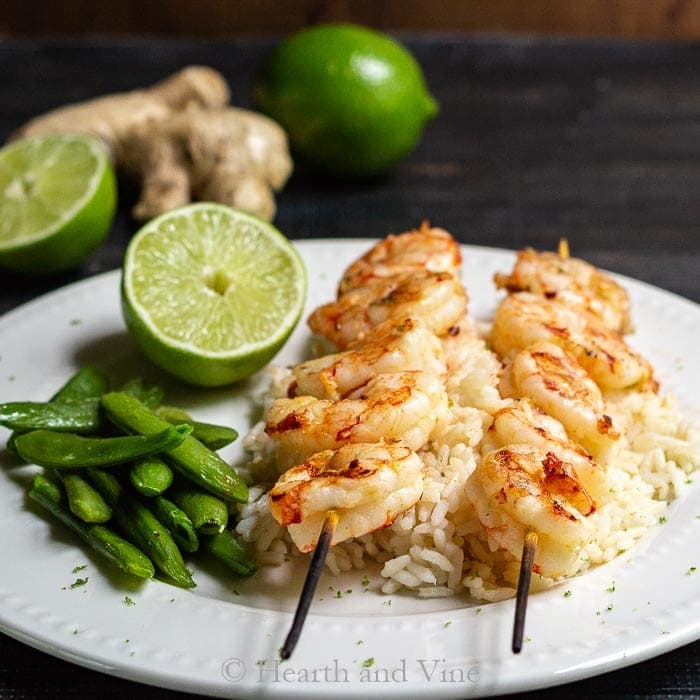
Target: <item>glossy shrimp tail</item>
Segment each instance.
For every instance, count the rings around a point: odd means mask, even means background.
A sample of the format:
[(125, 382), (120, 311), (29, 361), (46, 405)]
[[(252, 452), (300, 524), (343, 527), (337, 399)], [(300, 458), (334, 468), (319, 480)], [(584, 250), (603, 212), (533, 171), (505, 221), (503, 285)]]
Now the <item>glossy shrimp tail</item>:
[(295, 648), (299, 639), (326, 559), (329, 547), (338, 522), (338, 515), (333, 511), (329, 511), (326, 516), (321, 531), (309, 568), (290, 630), (280, 651), (280, 656), (283, 661), (289, 659)]
[(538, 541), (538, 534), (530, 530), (526, 535), (524, 543), (516, 595), (516, 603), (512, 642), (512, 652), (517, 655), (522, 650), (526, 612), (532, 569)]

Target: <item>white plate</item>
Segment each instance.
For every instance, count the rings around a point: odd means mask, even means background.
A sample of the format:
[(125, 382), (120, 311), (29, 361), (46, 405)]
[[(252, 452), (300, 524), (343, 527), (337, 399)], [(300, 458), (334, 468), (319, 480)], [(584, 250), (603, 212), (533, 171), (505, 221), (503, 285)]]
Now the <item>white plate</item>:
[[(525, 690), (572, 681), (638, 662), (700, 638), (700, 574), (688, 575), (689, 566), (700, 565), (700, 490), (696, 487), (670, 506), (668, 522), (647, 535), (632, 551), (563, 585), (530, 598), (526, 633), (530, 639), (520, 656), (510, 654), (513, 601), (475, 606), (460, 598), (433, 601), (398, 595), (387, 597), (363, 589), (357, 571), (340, 580), (325, 576), (294, 657), (282, 666), (274, 660), (290, 622), (303, 572), (285, 567), (266, 571), (249, 581), (236, 581), (219, 572), (196, 568), (197, 590), (185, 591), (154, 580), (135, 589), (78, 544), (77, 540), (26, 504), (24, 486), (35, 468), (10, 469), (8, 457), (0, 451), (0, 550), (3, 562), (0, 580), (0, 629), (23, 642), (83, 666), (154, 685), (228, 697), (259, 695), (315, 696), (460, 697)], [(125, 332), (119, 308), (118, 272), (111, 272), (51, 293), (0, 318), (0, 400), (46, 400), (83, 362), (94, 362), (118, 377), (140, 374), (165, 383), (169, 402), (181, 404), (203, 419), (229, 423), (244, 432), (254, 419), (253, 380), (233, 390), (189, 390), (168, 381), (138, 356)], [(700, 333), (700, 306), (634, 280), (623, 280), (631, 293), (638, 332), (631, 342), (655, 361), (664, 391), (676, 393), (685, 408), (699, 408), (700, 371), (695, 361)], [(310, 275), (308, 310), (332, 297), (343, 266), (366, 249), (368, 241), (299, 241)], [(470, 293), (472, 313), (483, 319), (492, 314), (497, 298), (491, 280), (494, 270), (508, 270), (514, 257), (509, 252), (466, 246), (464, 252), (464, 280)], [(310, 336), (302, 323), (276, 361), (281, 364), (302, 359)], [(234, 463), (242, 458), (240, 445), (234, 445), (223, 454)], [(87, 585), (70, 589), (76, 577), (88, 577)], [(84, 563), (88, 567), (74, 575), (73, 568)], [(362, 664), (372, 657), (375, 663), (367, 669)]]

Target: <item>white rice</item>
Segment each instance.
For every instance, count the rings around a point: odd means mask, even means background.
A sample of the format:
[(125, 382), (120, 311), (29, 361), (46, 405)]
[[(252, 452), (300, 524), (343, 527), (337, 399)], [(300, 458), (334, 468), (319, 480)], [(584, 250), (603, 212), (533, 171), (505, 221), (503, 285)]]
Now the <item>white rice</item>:
[[(481, 601), (498, 601), (514, 595), (520, 563), (489, 537), (464, 493), (464, 485), (481, 459), (479, 444), (494, 412), (506, 404), (497, 391), (500, 364), (473, 327), (446, 343), (450, 372), (447, 388), (451, 404), (451, 420), (420, 455), (424, 464), (424, 487), (421, 499), (389, 527), (334, 546), (327, 557), (327, 568), (335, 574), (364, 567), (367, 559), (381, 563), (382, 591), (389, 595), (405, 589), (423, 598), (445, 597), (466, 593)], [(611, 488), (610, 498), (588, 518), (595, 536), (581, 551), (577, 573), (591, 566), (607, 562), (630, 548), (666, 511), (668, 502), (686, 489), (690, 474), (700, 463), (700, 424), (681, 416), (672, 398), (646, 393), (634, 393), (609, 400), (616, 419), (630, 426), (626, 436), (617, 442), (607, 465)], [(270, 515), (266, 492), (280, 472), (275, 462), (275, 445), (258, 423), (243, 441), (251, 456), (245, 476), (252, 485), (249, 503), (239, 506), (239, 521), (235, 529), (245, 541), (253, 545), (261, 564), (279, 565), (299, 554), (285, 530)], [(269, 392), (260, 400), (265, 409), (275, 397), (285, 396), (291, 379), (288, 370), (276, 369), (271, 372)], [(540, 576), (533, 576), (532, 590), (548, 587), (553, 581)]]

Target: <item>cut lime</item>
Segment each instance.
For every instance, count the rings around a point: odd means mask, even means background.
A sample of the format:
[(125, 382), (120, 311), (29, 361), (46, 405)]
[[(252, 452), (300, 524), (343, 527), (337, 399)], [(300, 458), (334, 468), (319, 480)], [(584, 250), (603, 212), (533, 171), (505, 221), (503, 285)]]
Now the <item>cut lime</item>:
[(251, 375), (272, 359), (297, 324), (304, 306), (306, 291), (306, 271), (299, 254), (286, 238), (272, 226), (252, 215), (215, 203), (199, 203), (172, 210), (146, 224), (130, 242), (124, 260), (122, 280), (122, 308), (127, 326), (135, 342), (155, 364), (183, 380), (201, 386), (219, 386), (229, 384)]
[(0, 149), (0, 266), (13, 271), (28, 274), (48, 274), (66, 270), (83, 262), (105, 238), (111, 225), (116, 205), (116, 185), (114, 173), (104, 149), (98, 141), (84, 135), (64, 134), (18, 140)]

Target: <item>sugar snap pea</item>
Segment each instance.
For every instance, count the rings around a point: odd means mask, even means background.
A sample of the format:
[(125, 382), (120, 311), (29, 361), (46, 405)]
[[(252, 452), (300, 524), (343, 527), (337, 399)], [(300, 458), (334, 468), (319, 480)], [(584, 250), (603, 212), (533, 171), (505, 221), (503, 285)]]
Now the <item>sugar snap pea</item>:
[(62, 403), (90, 398), (98, 398), (108, 390), (108, 383), (106, 377), (92, 365), (85, 365), (76, 372), (53, 396), (49, 401), (53, 403)]
[(169, 488), (173, 480), (173, 473), (169, 466), (161, 459), (157, 455), (152, 455), (136, 461), (129, 469), (129, 479), (133, 487), (141, 494), (147, 497), (152, 497), (160, 495)]
[(107, 466), (125, 462), (175, 447), (181, 443), (191, 432), (192, 428), (186, 424), (179, 426), (168, 426), (167, 430), (145, 436), (141, 435), (104, 438), (84, 437), (71, 433), (61, 433), (44, 430), (37, 430), (18, 436), (15, 442), (18, 451), (23, 458), (38, 465), (60, 469), (96, 466)]
[(193, 524), (197, 533), (214, 534), (222, 532), (228, 523), (228, 509), (226, 503), (209, 493), (204, 492), (186, 483), (180, 482), (168, 492), (169, 499), (185, 512)]
[(62, 402), (12, 402), (0, 404), (0, 424), (17, 431), (26, 431), (42, 429), (64, 432), (81, 433), (93, 433), (97, 431), (100, 423), (99, 418), (100, 403), (98, 398), (90, 398), (81, 400)]
[[(246, 502), (248, 495), (247, 486), (231, 467), (216, 454), (190, 435), (184, 439), (179, 446), (165, 450), (164, 455), (167, 461), (186, 477), (214, 495), (226, 501)], [(133, 397), (121, 392), (106, 393), (102, 398), (102, 405), (108, 418), (126, 432), (147, 435), (158, 432), (169, 426), (168, 422), (158, 416)]]
[(177, 407), (162, 405), (156, 411), (157, 414), (168, 422), (174, 425), (176, 424), (187, 423), (193, 427), (193, 431), (192, 436), (201, 442), (207, 447), (212, 450), (218, 450), (233, 442), (238, 438), (238, 434), (236, 430), (230, 427), (213, 424), (194, 420), (186, 411)]
[(158, 496), (152, 500), (152, 505), (154, 513), (160, 522), (164, 524), (168, 529), (181, 550), (189, 553), (197, 551), (199, 547), (199, 540), (193, 524), (190, 519), (183, 510), (166, 498), (162, 496)]
[(81, 475), (74, 473), (66, 473), (61, 480), (66, 492), (69, 508), (72, 513), (86, 523), (103, 523), (109, 521), (112, 516), (111, 508), (107, 505), (102, 497)]
[(251, 576), (258, 568), (258, 563), (249, 552), (234, 536), (231, 532), (226, 530), (221, 533), (210, 535), (204, 535), (200, 538), (202, 550), (206, 551), (224, 563), (237, 574), (241, 576)]
[(136, 495), (129, 494), (112, 474), (96, 469), (87, 470), (88, 478), (105, 499), (112, 509), (117, 522), (129, 539), (146, 552), (160, 572), (177, 585), (189, 588), (196, 586), (185, 565), (177, 545), (166, 528), (146, 505)]
[[(145, 387), (142, 378), (136, 378), (126, 382), (120, 389), (120, 391), (131, 395), (149, 408), (154, 409), (160, 405), (164, 395), (163, 389), (157, 386)], [(179, 421), (179, 423), (184, 423), (188, 421)]]
[(153, 577), (155, 572), (152, 562), (142, 551), (105, 526), (100, 525), (83, 523), (63, 506), (64, 495), (60, 487), (42, 475), (37, 475), (34, 479), (33, 485), (29, 494), (31, 498), (51, 513), (85, 541), (89, 545), (113, 564), (128, 573), (144, 579)]
[[(77, 371), (53, 396), (48, 403), (34, 402), (13, 402), (0, 405), (0, 424), (23, 432), (36, 429), (49, 429), (67, 432), (77, 432), (81, 433), (94, 432), (99, 427), (99, 405), (98, 400), (108, 387), (106, 379), (102, 373), (90, 364)], [(7, 442), (13, 448), (16, 435), (12, 434)]]

